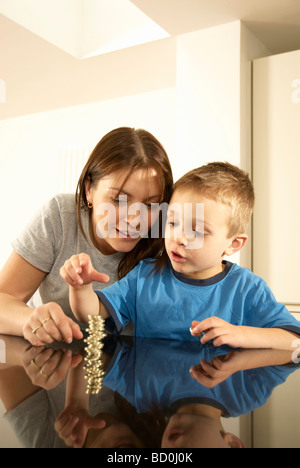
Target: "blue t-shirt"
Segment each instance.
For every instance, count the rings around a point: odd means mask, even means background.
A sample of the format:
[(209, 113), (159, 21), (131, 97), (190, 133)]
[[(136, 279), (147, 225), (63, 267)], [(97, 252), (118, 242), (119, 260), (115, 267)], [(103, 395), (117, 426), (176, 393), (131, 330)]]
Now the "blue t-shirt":
[(212, 316), (216, 316), (234, 325), (264, 328), (281, 328), (300, 334), (300, 324), (289, 312), (284, 305), (278, 303), (265, 281), (253, 274), (250, 270), (228, 262), (224, 262), (225, 268), (223, 272), (209, 279), (203, 280), (190, 279), (176, 272), (169, 262), (165, 267), (162, 273), (152, 274), (154, 264), (152, 259), (141, 261), (124, 279), (101, 291), (96, 291), (99, 298), (107, 308), (113, 321), (109, 320), (119, 334), (131, 320), (135, 328), (135, 336), (176, 340), (199, 341), (199, 337), (192, 337), (190, 331), (192, 320), (200, 321)]

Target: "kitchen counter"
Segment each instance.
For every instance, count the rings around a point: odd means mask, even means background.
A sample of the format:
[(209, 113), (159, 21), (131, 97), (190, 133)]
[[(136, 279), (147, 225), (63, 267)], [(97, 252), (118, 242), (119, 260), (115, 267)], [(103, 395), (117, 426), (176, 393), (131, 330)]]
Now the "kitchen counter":
[[(0, 335), (0, 397), (2, 404), (0, 408), (0, 448), (8, 447), (61, 448), (69, 446), (90, 444), (109, 449), (141, 447), (156, 449), (161, 447), (176, 448), (191, 448), (222, 444), (226, 433), (234, 433), (235, 438), (250, 448), (264, 441), (256, 442), (255, 428), (261, 426), (258, 412), (270, 405), (270, 396), (280, 390), (284, 397), (286, 391), (284, 412), (291, 415), (290, 420), (300, 420), (295, 413), (299, 407), (297, 399), (289, 390), (289, 382), (300, 386), (299, 364), (296, 353), (273, 350), (233, 350), (227, 347), (215, 348), (208, 344), (137, 338), (123, 336), (116, 338), (109, 336), (96, 345), (96, 354), (89, 348), (89, 362), (84, 359), (87, 355), (87, 342), (83, 340), (70, 345), (58, 343), (48, 347), (33, 348), (22, 338)], [(294, 424), (272, 427), (272, 421), (282, 405), (275, 400), (268, 425), (264, 414), (264, 430), (277, 431), (278, 440), (290, 441), (291, 446), (300, 448), (300, 432), (296, 436)], [(87, 430), (94, 425), (105, 425), (89, 431), (89, 435), (98, 432), (93, 441), (86, 438)], [(217, 437), (213, 436), (215, 428), (219, 428)], [(195, 369), (195, 373), (190, 372), (191, 367)]]

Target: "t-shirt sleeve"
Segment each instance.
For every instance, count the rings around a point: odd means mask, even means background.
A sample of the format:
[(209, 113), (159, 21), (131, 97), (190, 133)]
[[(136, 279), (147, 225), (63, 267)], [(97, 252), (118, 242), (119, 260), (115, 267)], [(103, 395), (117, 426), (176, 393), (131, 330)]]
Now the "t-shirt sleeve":
[(112, 318), (106, 321), (106, 326), (110, 331), (114, 331), (114, 327), (111, 326), (114, 324), (116, 330), (119, 334), (130, 321), (134, 324), (136, 323), (136, 307), (137, 285), (140, 267), (138, 265), (125, 277), (119, 281), (101, 291), (97, 290), (95, 292), (106, 307)]
[(283, 304), (277, 302), (272, 292), (265, 282), (263, 282), (261, 288), (258, 289), (255, 300), (251, 309), (252, 321), (252, 326), (263, 328), (278, 328), (287, 330), (300, 335), (300, 323), (287, 309)]
[(13, 249), (27, 261), (35, 267), (47, 273), (51, 271), (54, 262), (59, 248), (58, 244), (62, 241), (62, 232), (60, 212), (57, 201), (54, 197), (42, 207), (35, 215), (17, 239), (12, 242)]

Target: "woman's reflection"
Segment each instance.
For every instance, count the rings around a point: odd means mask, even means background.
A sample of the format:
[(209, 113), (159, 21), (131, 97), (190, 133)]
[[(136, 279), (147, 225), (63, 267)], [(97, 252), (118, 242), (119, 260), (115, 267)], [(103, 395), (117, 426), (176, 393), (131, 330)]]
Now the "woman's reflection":
[(6, 336), (0, 336), (1, 342), (5, 348), (5, 362), (0, 363), (0, 396), (6, 411), (4, 418), (9, 422), (23, 447), (34, 448), (51, 448), (55, 447), (60, 448), (65, 447), (64, 442), (59, 438), (54, 429), (54, 423), (56, 418), (64, 408), (65, 400), (65, 379), (70, 369), (78, 364), (82, 359), (81, 355), (71, 353), (65, 350), (58, 350), (42, 348), (33, 348), (22, 338)]
[(118, 417), (107, 413), (97, 415), (105, 419), (106, 425), (102, 430), (95, 430), (91, 429), (88, 434), (84, 444), (84, 448), (144, 448), (159, 447), (163, 432), (166, 426), (165, 418), (159, 410), (156, 410), (146, 413), (139, 414), (133, 406), (116, 391), (113, 396), (118, 413)]

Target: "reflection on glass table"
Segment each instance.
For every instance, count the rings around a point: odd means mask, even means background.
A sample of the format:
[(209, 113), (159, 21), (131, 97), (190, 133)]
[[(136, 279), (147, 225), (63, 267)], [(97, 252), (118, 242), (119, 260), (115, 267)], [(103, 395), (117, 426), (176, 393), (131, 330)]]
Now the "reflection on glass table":
[[(233, 350), (227, 347), (215, 348), (208, 344), (126, 337), (115, 338), (110, 336), (103, 340), (102, 357), (102, 366), (105, 373), (101, 389), (94, 395), (88, 395), (85, 364), (86, 343), (82, 341), (73, 346), (30, 347), (25, 340), (15, 337), (0, 336), (1, 349), (0, 378), (0, 396), (5, 412), (0, 423), (0, 431), (4, 423), (12, 427), (21, 447), (49, 448), (68, 447), (139, 448), (244, 447), (245, 443), (238, 434), (233, 434), (224, 428), (226, 420), (250, 413), (266, 404), (275, 387), (287, 385), (290, 374), (297, 373), (298, 365), (292, 361), (291, 352), (271, 350)], [(291, 408), (298, 403), (290, 401)]]

